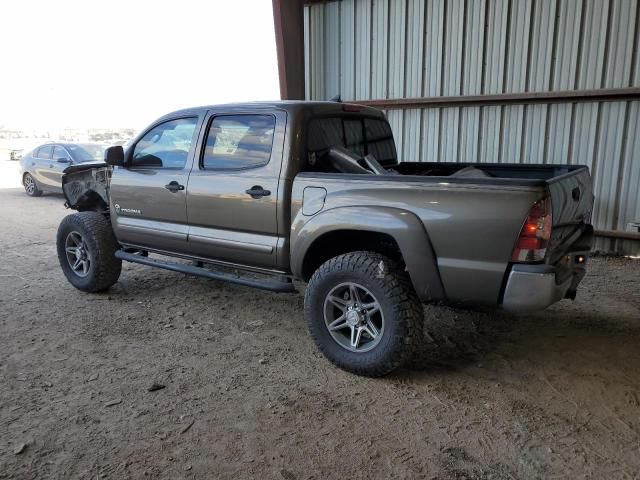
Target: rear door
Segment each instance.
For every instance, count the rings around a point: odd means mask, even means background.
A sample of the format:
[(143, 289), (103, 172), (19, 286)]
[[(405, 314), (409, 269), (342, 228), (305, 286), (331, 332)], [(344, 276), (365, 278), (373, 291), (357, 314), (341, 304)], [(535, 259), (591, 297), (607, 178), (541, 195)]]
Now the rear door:
[(200, 118), (196, 115), (164, 120), (150, 128), (137, 142), (128, 149), (126, 166), (114, 168), (110, 186), (110, 207), (112, 222), (118, 238), (123, 243), (164, 251), (175, 252), (185, 251), (188, 231), (186, 205), (186, 187), (190, 169), (192, 165)]
[(189, 179), (187, 207), (190, 226), (189, 231), (190, 251), (200, 256), (242, 264), (247, 264), (269, 268), (277, 265), (277, 252), (284, 242), (277, 229), (278, 188), (286, 122), (286, 112), (277, 111), (257, 114), (237, 114), (213, 113), (208, 116), (200, 144), (200, 152)]

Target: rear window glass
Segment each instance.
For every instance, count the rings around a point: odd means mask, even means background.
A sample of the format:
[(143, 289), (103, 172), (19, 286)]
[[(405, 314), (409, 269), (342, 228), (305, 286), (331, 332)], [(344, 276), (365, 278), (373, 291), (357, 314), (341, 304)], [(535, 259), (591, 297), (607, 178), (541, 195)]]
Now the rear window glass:
[(380, 163), (384, 165), (397, 165), (397, 154), (392, 131), (389, 125), (386, 121), (371, 119), (365, 119), (364, 122), (366, 143), (367, 153), (373, 154)]
[(386, 120), (373, 118), (331, 117), (312, 119), (309, 124), (307, 142), (307, 151), (310, 164), (321, 161), (331, 147), (342, 146), (361, 157), (371, 154), (383, 165), (388, 166), (397, 164), (397, 155), (391, 128)]

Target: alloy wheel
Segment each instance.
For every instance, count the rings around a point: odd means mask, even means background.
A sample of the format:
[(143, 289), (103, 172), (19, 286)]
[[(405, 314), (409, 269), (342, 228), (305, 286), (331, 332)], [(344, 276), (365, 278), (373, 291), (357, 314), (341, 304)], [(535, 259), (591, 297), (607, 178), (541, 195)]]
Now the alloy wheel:
[(383, 335), (384, 329), (384, 316), (380, 304), (370, 290), (355, 282), (345, 282), (334, 287), (327, 295), (324, 302), (324, 318), (326, 327), (334, 340), (342, 347), (352, 352), (361, 353), (369, 351), (379, 343)]
[(80, 277), (86, 277), (89, 273), (91, 261), (88, 249), (86, 243), (80, 233), (73, 231), (67, 235), (65, 243), (66, 258), (71, 269), (74, 273)]
[(35, 191), (35, 182), (31, 175), (27, 174), (24, 178), (23, 184), (24, 184), (25, 191), (26, 191), (28, 195), (32, 195)]

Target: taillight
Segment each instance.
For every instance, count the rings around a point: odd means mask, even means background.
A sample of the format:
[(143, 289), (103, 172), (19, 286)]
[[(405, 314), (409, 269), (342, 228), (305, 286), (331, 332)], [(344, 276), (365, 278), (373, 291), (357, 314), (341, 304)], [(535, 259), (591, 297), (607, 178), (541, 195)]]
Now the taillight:
[(552, 216), (551, 201), (550, 197), (537, 201), (530, 210), (524, 223), (512, 254), (512, 262), (532, 262), (541, 261), (545, 259), (547, 245), (551, 236), (552, 224)]

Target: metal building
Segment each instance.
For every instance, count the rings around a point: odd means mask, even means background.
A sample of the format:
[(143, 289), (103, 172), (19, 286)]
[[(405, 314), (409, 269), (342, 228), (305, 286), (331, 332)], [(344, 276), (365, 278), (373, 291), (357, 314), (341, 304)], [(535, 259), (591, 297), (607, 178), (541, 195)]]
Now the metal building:
[(340, 93), (343, 100), (373, 105), (385, 110), (394, 130), (400, 158), (412, 161), (449, 161), (586, 164), (591, 168), (595, 194), (594, 223), (601, 235), (595, 247), (601, 251), (638, 254), (640, 250), (639, 234), (640, 208), (640, 8), (637, 0), (366, 0), (308, 1), (303, 6), (294, 0), (273, 0), (283, 98), (328, 99)]

